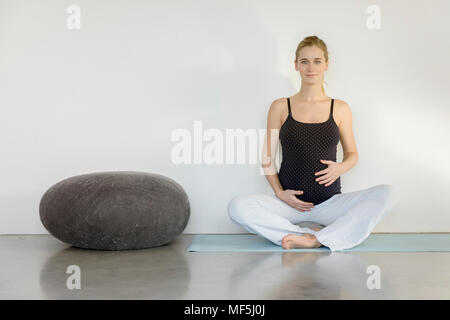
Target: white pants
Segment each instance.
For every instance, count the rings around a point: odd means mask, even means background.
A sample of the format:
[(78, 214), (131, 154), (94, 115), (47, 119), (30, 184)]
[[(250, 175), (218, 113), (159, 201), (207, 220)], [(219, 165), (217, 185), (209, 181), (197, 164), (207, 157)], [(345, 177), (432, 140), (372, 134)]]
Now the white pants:
[[(302, 212), (290, 206), (273, 194), (259, 194), (237, 195), (228, 203), (228, 213), (233, 222), (238, 224), (248, 231), (266, 238), (281, 247), (282, 238), (288, 234), (302, 234), (307, 233), (314, 234), (319, 242), (333, 251), (342, 250), (356, 246), (365, 240), (383, 216), (392, 209), (397, 202), (396, 192), (392, 185), (386, 184), (381, 184), (365, 189), (346, 193), (336, 194), (327, 200), (315, 206), (309, 211)], [(303, 222), (313, 222), (325, 226), (319, 231), (315, 231), (307, 227), (298, 226)]]

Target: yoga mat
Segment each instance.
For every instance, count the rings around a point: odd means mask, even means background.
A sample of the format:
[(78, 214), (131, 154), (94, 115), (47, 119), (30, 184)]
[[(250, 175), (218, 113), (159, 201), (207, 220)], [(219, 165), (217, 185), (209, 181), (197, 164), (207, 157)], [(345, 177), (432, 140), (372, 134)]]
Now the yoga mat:
[[(335, 252), (434, 252), (446, 252), (450, 251), (450, 233), (438, 234), (422, 234), (414, 233), (392, 234), (371, 234), (360, 244), (355, 247)], [(315, 251), (332, 252), (329, 248), (324, 246), (317, 248), (301, 248), (285, 249), (258, 235), (252, 234), (197, 234), (193, 239), (187, 250), (191, 252), (296, 252), (308, 252)]]

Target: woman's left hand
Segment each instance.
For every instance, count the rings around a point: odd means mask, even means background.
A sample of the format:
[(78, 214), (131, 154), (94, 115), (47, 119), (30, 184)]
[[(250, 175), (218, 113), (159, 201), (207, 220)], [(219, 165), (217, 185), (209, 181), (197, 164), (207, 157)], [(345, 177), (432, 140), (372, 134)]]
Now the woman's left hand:
[(328, 167), (326, 169), (316, 172), (315, 175), (322, 175), (322, 176), (315, 179), (319, 184), (324, 184), (325, 182), (325, 187), (326, 187), (332, 184), (335, 180), (339, 178), (342, 173), (341, 167), (341, 163), (336, 162), (328, 160), (320, 160), (323, 164), (328, 164)]

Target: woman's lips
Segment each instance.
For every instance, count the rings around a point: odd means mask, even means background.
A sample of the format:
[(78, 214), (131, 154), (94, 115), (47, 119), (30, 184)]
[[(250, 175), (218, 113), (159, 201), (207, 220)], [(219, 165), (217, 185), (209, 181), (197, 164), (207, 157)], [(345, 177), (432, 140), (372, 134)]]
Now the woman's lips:
[(308, 77), (312, 76), (316, 76), (316, 74), (310, 74), (312, 75), (307, 75)]

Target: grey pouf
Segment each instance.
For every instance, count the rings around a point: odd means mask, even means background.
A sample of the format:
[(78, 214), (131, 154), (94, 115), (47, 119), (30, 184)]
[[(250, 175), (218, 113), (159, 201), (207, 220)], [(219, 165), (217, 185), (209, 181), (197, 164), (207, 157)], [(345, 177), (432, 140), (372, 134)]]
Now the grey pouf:
[(165, 176), (152, 173), (129, 171), (112, 171), (85, 174), (71, 177), (58, 182), (47, 190), (42, 197), (39, 206), (40, 218), (44, 226), (55, 238), (79, 248), (109, 250), (139, 249), (160, 246), (168, 243), (183, 232), (188, 222), (190, 215), (190, 207), (189, 200), (183, 188), (175, 181)]

